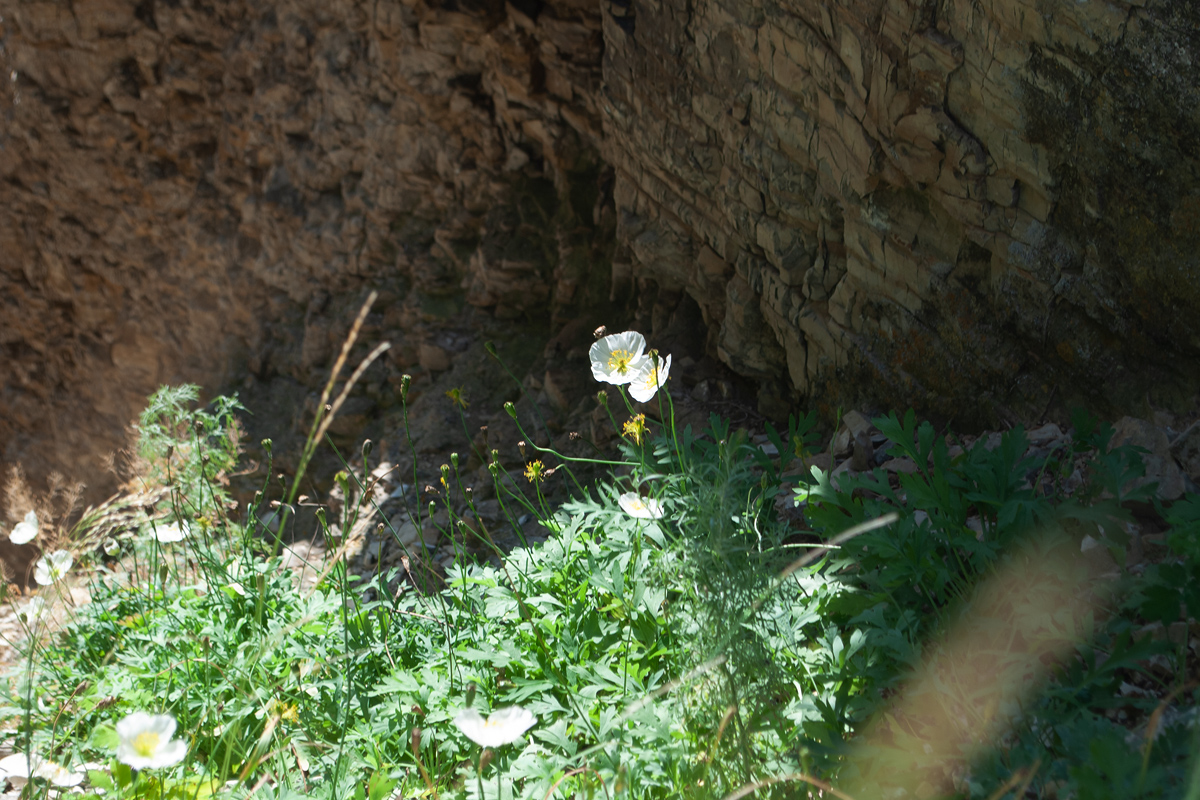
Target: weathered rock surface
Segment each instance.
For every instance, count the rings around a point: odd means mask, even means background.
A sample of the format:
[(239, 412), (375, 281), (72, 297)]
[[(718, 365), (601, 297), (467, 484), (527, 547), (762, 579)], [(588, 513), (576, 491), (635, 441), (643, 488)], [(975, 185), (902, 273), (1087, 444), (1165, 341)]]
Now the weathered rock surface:
[[(626, 312), (651, 336), (696, 325), (694, 357), (713, 355), (760, 383), (760, 408), (776, 416), (798, 403), (913, 405), (967, 424), (1038, 415), (1049, 405), (1083, 400), (1104, 415), (1153, 401), (1184, 405), (1200, 372), (1200, 5), (1162, 0), (753, 0), (514, 0), (359, 2), (352, 0), (0, 0), (0, 462), (23, 462), (35, 478), (54, 467), (104, 488), (103, 457), (125, 442), (125, 426), (158, 383), (194, 380), (214, 390), (236, 384), (290, 421), (313, 402), (366, 287), (385, 292), (364, 330), (364, 346), (389, 338), (394, 350), (367, 375), (348, 419), (365, 420), (394, 401), (400, 372), (444, 373), (463, 349), (475, 319), (497, 319), (544, 341), (567, 324), (613, 323)], [(546, 392), (566, 406), (551, 347)]]
[[(1200, 7), (1193, 3), (1108, 1), (794, 0), (751, 2), (660, 0), (623, 5), (605, 0), (605, 157), (617, 171), (618, 236), (646, 272), (664, 284), (687, 288), (719, 331), (721, 357), (751, 374), (783, 370), (797, 393), (832, 404), (860, 395), (896, 405), (914, 403), (963, 421), (1037, 413), (1052, 397), (1112, 409), (1151, 391), (1156, 397), (1191, 388), (1198, 343), (1195, 305), (1200, 294)], [(763, 320), (783, 350), (786, 357), (764, 357)], [(761, 316), (742, 307), (746, 295), (757, 297)]]

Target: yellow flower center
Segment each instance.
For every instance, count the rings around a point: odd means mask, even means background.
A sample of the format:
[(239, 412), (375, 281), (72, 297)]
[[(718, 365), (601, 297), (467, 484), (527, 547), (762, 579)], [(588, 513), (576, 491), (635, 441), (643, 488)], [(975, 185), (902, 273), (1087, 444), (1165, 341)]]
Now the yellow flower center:
[(645, 425), (645, 415), (639, 414), (627, 421), (623, 425), (623, 433), (633, 439), (636, 444), (641, 445), (646, 428)]
[(146, 731), (138, 734), (134, 739), (133, 744), (134, 750), (141, 756), (145, 758), (151, 758), (156, 752), (159, 746), (160, 740), (160, 734), (152, 731)]
[(614, 371), (621, 375), (625, 375), (628, 371), (635, 354), (627, 350), (613, 350), (608, 359), (608, 366), (611, 371)]
[(541, 482), (545, 479), (543, 473), (544, 465), (540, 460), (536, 460), (527, 465), (524, 474), (527, 479), (530, 483)]

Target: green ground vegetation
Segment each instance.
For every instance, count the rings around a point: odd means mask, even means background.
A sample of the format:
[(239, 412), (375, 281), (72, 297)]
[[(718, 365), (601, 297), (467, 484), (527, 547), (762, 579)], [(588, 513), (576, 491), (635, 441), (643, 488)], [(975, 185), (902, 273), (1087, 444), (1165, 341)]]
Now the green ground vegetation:
[[(74, 790), (86, 797), (621, 798), (853, 797), (1076, 798), (1200, 798), (1199, 674), (1187, 627), (1200, 613), (1200, 497), (1156, 506), (1135, 448), (1111, 446), (1111, 428), (1080, 415), (1068, 444), (1031, 459), (1021, 428), (964, 449), (911, 413), (873, 420), (910, 471), (832, 475), (804, 460), (822, 447), (811, 415), (757, 440), (715, 415), (705, 430), (674, 427), (669, 395), (660, 393), (643, 431), (627, 428), (619, 450), (600, 459), (611, 476), (554, 508), (543, 501), (539, 471), (489, 458), (497, 495), (518, 534), (518, 517), (534, 514), (548, 537), (482, 562), (465, 551), (440, 581), (421, 575), (422, 552), (409, 553), (414, 580), (401, 570), (361, 576), (347, 569), (339, 537), (371, 503), (369, 454), (340, 474), (341, 511), (317, 509), (313, 534), (327, 540), (329, 556), (302, 583), (283, 563), (270, 503), (294, 504), (295, 481), (266, 480), (249, 510), (233, 511), (217, 477), (237, 465), (236, 400), (222, 399), (198, 408), (193, 387), (157, 392), (139, 423), (146, 490), (137, 509), (119, 503), (85, 514), (74, 534), (74, 579), (86, 583), (91, 602), (72, 602), (68, 578), (40, 589), (63, 623), (24, 606), (23, 659), (4, 685), (5, 737), (15, 751), (84, 778)], [(172, 715), (188, 751), (179, 764), (133, 771), (121, 756), (117, 723), (136, 711)], [(389, 532), (446, 511), (446, 536), (476, 536), (490, 549), (495, 535), (466, 529), (458, 511), (470, 505), (455, 464), (446, 466), (438, 499), (382, 523)], [(486, 714), (514, 705), (530, 711), (537, 721), (513, 741), (483, 750), (456, 723), (465, 708)], [(1162, 520), (1152, 556), (1130, 564), (1128, 530), (1136, 512)], [(571, 461), (547, 450), (531, 454), (559, 481), (570, 482)], [(61, 789), (44, 769), (25, 786), (26, 796), (51, 796)], [(1082, 462), (1086, 482), (1068, 493), (1064, 483)], [(618, 407), (625, 393), (614, 388), (605, 402)]]

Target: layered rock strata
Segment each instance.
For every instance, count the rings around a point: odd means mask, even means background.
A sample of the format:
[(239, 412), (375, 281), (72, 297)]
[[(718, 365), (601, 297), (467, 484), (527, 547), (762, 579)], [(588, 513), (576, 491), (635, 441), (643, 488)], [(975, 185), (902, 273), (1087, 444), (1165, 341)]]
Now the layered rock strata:
[(663, 283), (683, 287), (702, 305), (722, 357), (748, 374), (786, 378), (785, 389), (832, 404), (866, 396), (898, 406), (912, 403), (966, 422), (1040, 413), (1053, 398), (1111, 409), (1156, 394), (1191, 390), (1198, 343), (1195, 306), (1200, 296), (1200, 6), (1149, 0), (1075, 2), (854, 0), (741, 2), (665, 0), (627, 4), (605, 0), (605, 156), (617, 172), (618, 238), (632, 258)]
[(0, 459), (40, 475), (55, 467), (103, 486), (103, 457), (125, 441), (125, 426), (157, 384), (192, 379), (214, 388), (264, 384), (299, 417), (323, 381), (349, 317), (368, 286), (385, 292), (363, 339), (394, 341), (393, 353), (363, 381), (355, 421), (393, 404), (399, 373), (437, 374), (451, 364), (482, 314), (544, 341), (564, 326), (632, 315), (651, 336), (694, 314), (708, 331), (696, 343), (760, 385), (760, 408), (777, 416), (802, 403), (914, 405), (967, 424), (1038, 415), (1051, 404), (1086, 401), (1103, 414), (1151, 399), (1182, 404), (1195, 388), (1200, 303), (1200, 5), (1162, 0), (787, 0), (528, 0), (364, 1), (346, 0), (0, 0)]

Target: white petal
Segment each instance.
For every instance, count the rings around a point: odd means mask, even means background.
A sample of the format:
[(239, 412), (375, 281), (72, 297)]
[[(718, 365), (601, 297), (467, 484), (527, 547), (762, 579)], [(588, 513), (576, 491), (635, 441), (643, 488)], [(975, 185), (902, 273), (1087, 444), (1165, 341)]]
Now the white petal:
[(29, 763), (24, 753), (15, 753), (0, 760), (0, 774), (4, 777), (11, 778), (15, 777), (28, 779), (30, 771), (29, 768)]
[(29, 542), (37, 536), (39, 529), (39, 524), (35, 512), (31, 510), (27, 514), (23, 521), (17, 524), (10, 533), (9, 538), (15, 544), (23, 544)]
[(497, 710), (485, 720), (474, 709), (464, 709), (455, 717), (455, 723), (464, 734), (473, 741), (483, 747), (497, 747), (517, 741), (529, 727), (536, 723), (536, 717), (526, 709), (517, 706)]
[(644, 364), (645, 338), (634, 330), (604, 337), (593, 344), (589, 352), (593, 375), (599, 381), (621, 385), (629, 383), (633, 376)]
[(160, 525), (155, 527), (154, 532), (154, 536), (159, 543), (171, 543), (181, 541), (190, 534), (190, 528), (186, 522), (177, 522), (170, 525)]
[(641, 519), (659, 519), (664, 515), (661, 502), (652, 498), (643, 498), (635, 492), (623, 493), (617, 500), (622, 509), (631, 516)]
[(630, 395), (638, 402), (648, 402), (654, 397), (660, 387), (664, 385), (669, 375), (671, 356), (667, 355), (665, 359), (659, 359), (657, 369), (650, 358), (646, 357), (646, 362), (634, 377), (630, 385)]

